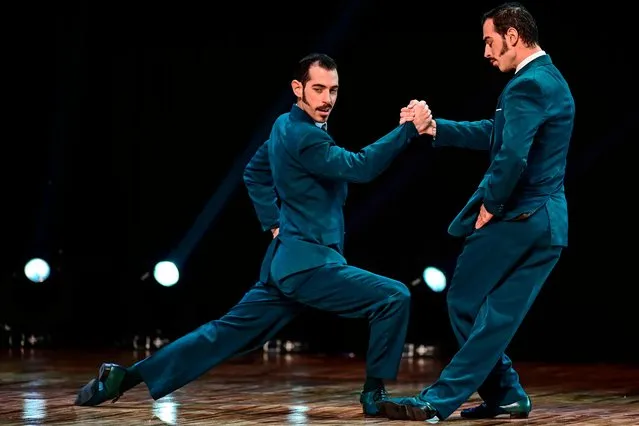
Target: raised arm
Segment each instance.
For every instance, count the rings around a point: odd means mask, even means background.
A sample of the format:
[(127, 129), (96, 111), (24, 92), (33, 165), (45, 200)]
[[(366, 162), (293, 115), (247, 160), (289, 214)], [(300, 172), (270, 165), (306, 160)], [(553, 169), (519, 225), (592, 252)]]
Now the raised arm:
[(361, 183), (368, 182), (379, 176), (404, 149), (412, 139), (420, 135), (412, 122), (408, 122), (399, 126), (375, 142), (355, 153), (338, 146), (327, 133), (319, 129), (308, 133), (298, 146), (296, 155), (301, 164), (310, 172), (318, 176), (329, 179)]
[(264, 231), (273, 229), (279, 227), (279, 220), (280, 212), (278, 202), (278, 197), (274, 185), (268, 154), (268, 145), (269, 141), (267, 139), (258, 149), (246, 166), (243, 175), (244, 182), (254, 206), (258, 218)]
[(433, 141), (433, 147), (443, 147), (448, 146), (476, 150), (490, 150), (490, 142), (493, 126), (493, 120), (467, 121), (454, 121), (438, 118), (433, 120), (436, 132)]
[(520, 79), (508, 92), (504, 98), (504, 116), (503, 143), (491, 164), (489, 168), (490, 177), (487, 183), (484, 200), (484, 205), (487, 211), (497, 217), (501, 215), (505, 204), (518, 182), (527, 164), (528, 155), (536, 133), (546, 118), (546, 108), (542, 91), (537, 82), (529, 79)]

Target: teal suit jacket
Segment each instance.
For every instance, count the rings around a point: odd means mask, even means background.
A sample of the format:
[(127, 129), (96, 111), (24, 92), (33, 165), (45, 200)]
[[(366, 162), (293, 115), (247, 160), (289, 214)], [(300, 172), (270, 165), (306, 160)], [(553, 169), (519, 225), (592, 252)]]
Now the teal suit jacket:
[(331, 263), (346, 264), (343, 252), (345, 230), (344, 225), (343, 207), (347, 197), (347, 184), (351, 182), (361, 183), (368, 182), (381, 174), (418, 134), (413, 122), (409, 122), (399, 126), (383, 137), (358, 152), (351, 152), (336, 145), (328, 133), (316, 126), (312, 118), (295, 104), (290, 111), (278, 117), (273, 125), (269, 138), (257, 151), (245, 168), (244, 181), (263, 230), (279, 227), (279, 235), (271, 244), (264, 258), (259, 280), (266, 283), (270, 275), (277, 282), (293, 274)]
[(529, 216), (543, 206), (547, 209), (550, 220), (551, 245), (568, 246), (568, 217), (564, 183), (567, 156), (574, 123), (575, 104), (567, 83), (547, 54), (533, 60), (516, 73), (505, 87), (498, 101), (493, 119), (470, 122), (457, 122), (436, 118), (437, 132), (433, 143), (435, 147), (450, 146), (489, 151), (491, 163), (478, 188), (466, 205), (450, 225), (449, 234), (456, 236), (466, 236), (473, 232), (475, 222), (482, 202), (494, 216), (493, 220), (520, 220)]

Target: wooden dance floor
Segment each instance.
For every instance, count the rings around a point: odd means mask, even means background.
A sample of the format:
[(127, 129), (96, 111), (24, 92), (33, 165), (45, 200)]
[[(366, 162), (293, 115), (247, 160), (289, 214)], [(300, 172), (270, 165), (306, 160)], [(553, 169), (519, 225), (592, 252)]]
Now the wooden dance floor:
[[(364, 418), (358, 400), (364, 368), (362, 359), (300, 355), (264, 355), (260, 353), (226, 363), (196, 381), (160, 400), (152, 401), (143, 385), (131, 390), (115, 404), (107, 403), (98, 407), (77, 407), (72, 404), (78, 388), (94, 376), (101, 361), (108, 360), (129, 365), (137, 357), (130, 352), (103, 354), (53, 351), (5, 350), (0, 353), (0, 425), (162, 425), (167, 424), (190, 425), (340, 425), (383, 424), (391, 421), (384, 419)], [(528, 420), (497, 419), (478, 421), (464, 421), (456, 411), (447, 421), (457, 426), (472, 425), (520, 424), (533, 425), (639, 425), (639, 366), (607, 365), (559, 365), (518, 363), (517, 367), (523, 382), (533, 401), (533, 410)], [(427, 358), (403, 359), (399, 381), (387, 386), (392, 395), (413, 394), (434, 380), (441, 367), (438, 362)], [(475, 395), (463, 407), (476, 404), (479, 398)], [(392, 421), (393, 425), (417, 423), (413, 422)]]

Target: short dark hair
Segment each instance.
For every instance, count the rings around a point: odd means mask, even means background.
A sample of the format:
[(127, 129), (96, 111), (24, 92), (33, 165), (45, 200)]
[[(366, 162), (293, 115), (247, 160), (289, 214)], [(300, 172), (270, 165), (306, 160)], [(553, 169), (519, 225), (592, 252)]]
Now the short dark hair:
[(538, 37), (538, 29), (535, 20), (530, 12), (521, 4), (517, 2), (507, 2), (485, 13), (482, 18), (482, 27), (487, 19), (492, 19), (497, 33), (504, 37), (508, 29), (512, 27), (518, 32), (519, 36), (527, 47), (531, 47), (539, 44)]
[(325, 54), (319, 53), (311, 53), (300, 60), (294, 72), (293, 79), (301, 82), (303, 87), (310, 78), (309, 75), (309, 70), (313, 65), (317, 65), (326, 70), (337, 70), (337, 65), (334, 59)]

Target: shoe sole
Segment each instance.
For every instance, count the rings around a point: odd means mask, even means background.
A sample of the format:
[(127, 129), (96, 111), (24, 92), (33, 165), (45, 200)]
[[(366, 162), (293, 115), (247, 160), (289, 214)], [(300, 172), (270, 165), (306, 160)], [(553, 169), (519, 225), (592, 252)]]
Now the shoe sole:
[(386, 415), (384, 407), (376, 404), (377, 413), (372, 414), (374, 413), (367, 412), (365, 408), (363, 407), (362, 406), (364, 416), (367, 417), (373, 418), (386, 417)]
[(530, 412), (521, 412), (519, 413), (502, 413), (491, 415), (483, 415), (485, 416), (479, 415), (477, 416), (460, 414), (460, 417), (471, 420), (492, 419), (497, 418), (506, 418), (507, 415), (511, 419), (528, 419)]
[(397, 420), (427, 421), (431, 420), (436, 416), (430, 410), (422, 407), (418, 407), (399, 404), (392, 402), (384, 402), (380, 404), (380, 408), (386, 413), (386, 417), (390, 419)]

